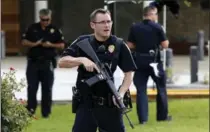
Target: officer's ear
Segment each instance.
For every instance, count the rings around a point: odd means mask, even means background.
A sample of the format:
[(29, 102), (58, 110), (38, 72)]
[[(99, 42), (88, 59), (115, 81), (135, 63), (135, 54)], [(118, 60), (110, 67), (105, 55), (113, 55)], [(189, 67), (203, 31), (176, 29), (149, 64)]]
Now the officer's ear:
[(90, 22), (90, 27), (93, 29), (95, 29), (95, 24), (92, 22)]

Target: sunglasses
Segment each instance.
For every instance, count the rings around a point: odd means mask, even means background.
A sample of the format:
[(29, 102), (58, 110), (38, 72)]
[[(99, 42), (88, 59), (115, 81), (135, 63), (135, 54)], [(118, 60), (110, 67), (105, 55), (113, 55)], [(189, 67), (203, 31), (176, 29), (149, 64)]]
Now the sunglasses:
[(41, 19), (41, 21), (46, 22), (50, 20), (49, 18), (45, 19)]
[(103, 24), (103, 25), (107, 23), (107, 24), (111, 24), (113, 22), (111, 20), (107, 20), (107, 21), (94, 22), (92, 23), (99, 24)]

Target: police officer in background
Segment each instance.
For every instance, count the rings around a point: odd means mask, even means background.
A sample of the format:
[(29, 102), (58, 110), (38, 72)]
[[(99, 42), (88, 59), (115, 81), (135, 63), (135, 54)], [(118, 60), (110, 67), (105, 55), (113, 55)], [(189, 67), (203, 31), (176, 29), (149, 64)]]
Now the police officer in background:
[(76, 88), (80, 95), (78, 105), (76, 111), (76, 116), (73, 128), (72, 130), (75, 132), (96, 132), (98, 128), (102, 132), (124, 132), (125, 130), (121, 113), (115, 104), (115, 100), (111, 91), (105, 81), (98, 82), (89, 88), (82, 80), (87, 79), (96, 75), (98, 68), (94, 62), (77, 46), (77, 43), (84, 39), (88, 38), (91, 45), (102, 63), (107, 65), (111, 71), (111, 75), (113, 78), (113, 74), (118, 65), (124, 73), (124, 81), (119, 89), (119, 93), (122, 99), (129, 88), (132, 81), (132, 74), (136, 67), (133, 59), (129, 49), (122, 39), (119, 39), (118, 37), (111, 35), (112, 22), (109, 10), (103, 9), (95, 9), (90, 16), (90, 27), (94, 30), (94, 34), (90, 35), (86, 35), (78, 37), (68, 48), (64, 50), (63, 55), (59, 62), (59, 66), (62, 68), (72, 68), (78, 65), (78, 74), (76, 84)]
[[(163, 30), (160, 24), (156, 23), (158, 19), (157, 9), (153, 6), (149, 6), (144, 8), (144, 19), (142, 22), (136, 23), (131, 26), (129, 34), (127, 43), (129, 48), (133, 51), (134, 58), (138, 69), (135, 71), (134, 78), (134, 84), (137, 89), (137, 112), (140, 125), (141, 124), (145, 124), (148, 120), (148, 107), (147, 86), (147, 82), (150, 75), (156, 84), (157, 88), (157, 94), (156, 98), (157, 104), (157, 121), (164, 121), (171, 120), (171, 116), (168, 116), (168, 107), (166, 87), (166, 78), (165, 73), (163, 68), (163, 64), (160, 57), (160, 48), (168, 48), (169, 43)], [(156, 76), (156, 69), (149, 65), (155, 62), (157, 63), (157, 68), (159, 72)]]
[(27, 94), (28, 99), (27, 104), (27, 108), (30, 113), (33, 114), (35, 113), (37, 105), (37, 97), (36, 99), (39, 82), (41, 82), (42, 91), (41, 92), (41, 99), (42, 97), (41, 106), (41, 111), (43, 118), (47, 118), (51, 112), (52, 98), (52, 90), (54, 79), (54, 68), (56, 68), (57, 63), (56, 56), (57, 54), (56, 49), (63, 49), (64, 47), (64, 38), (60, 30), (53, 25), (51, 23), (51, 10), (47, 9), (41, 9), (39, 12), (40, 18), (40, 22), (30, 25), (27, 30), (22, 36), (22, 43), (23, 45), (28, 47), (27, 59), (27, 63), (26, 76), (28, 85)]

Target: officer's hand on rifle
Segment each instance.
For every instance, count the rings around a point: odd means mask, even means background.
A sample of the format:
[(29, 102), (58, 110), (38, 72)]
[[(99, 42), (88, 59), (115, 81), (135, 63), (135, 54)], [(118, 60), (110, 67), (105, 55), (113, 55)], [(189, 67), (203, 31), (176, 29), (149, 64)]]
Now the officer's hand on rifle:
[(89, 59), (85, 57), (82, 59), (82, 63), (86, 70), (90, 72), (93, 72), (95, 68), (95, 71), (96, 69), (99, 74), (100, 71), (95, 63), (93, 62)]
[[(120, 108), (116, 101), (116, 99), (113, 95), (112, 98), (113, 96), (113, 101), (114, 105), (115, 105), (119, 108)], [(119, 94), (118, 100), (119, 98), (119, 100), (123, 100), (124, 94), (120, 93)]]

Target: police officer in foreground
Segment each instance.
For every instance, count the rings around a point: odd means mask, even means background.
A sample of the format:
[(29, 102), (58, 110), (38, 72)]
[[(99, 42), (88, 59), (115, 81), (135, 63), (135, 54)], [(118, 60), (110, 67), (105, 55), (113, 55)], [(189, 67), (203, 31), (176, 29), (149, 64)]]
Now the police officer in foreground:
[(91, 87), (88, 87), (84, 81), (82, 80), (87, 79), (95, 75), (98, 68), (94, 62), (83, 52), (78, 47), (77, 43), (87, 38), (88, 38), (91, 45), (102, 63), (107, 65), (111, 71), (111, 75), (113, 78), (113, 74), (118, 65), (124, 73), (124, 81), (119, 89), (119, 93), (122, 99), (132, 82), (132, 74), (136, 67), (133, 59), (129, 49), (122, 39), (120, 39), (115, 36), (111, 35), (112, 22), (109, 10), (101, 9), (95, 9), (90, 16), (90, 23), (91, 27), (94, 31), (94, 34), (90, 35), (86, 35), (78, 37), (68, 48), (64, 50), (63, 55), (59, 62), (59, 67), (64, 68), (72, 68), (78, 66), (78, 74), (76, 84), (76, 90), (79, 96), (80, 95), (77, 106), (76, 112), (76, 116), (74, 124), (72, 131), (77, 132), (96, 132), (98, 128), (102, 132), (124, 132), (125, 130), (121, 113), (115, 104), (115, 99), (110, 89), (105, 82), (106, 81), (101, 81), (95, 84)]
[(41, 112), (43, 117), (46, 118), (50, 115), (51, 111), (52, 99), (52, 90), (54, 79), (54, 68), (56, 68), (57, 62), (56, 58), (55, 58), (57, 54), (56, 49), (63, 49), (64, 47), (64, 39), (62, 34), (60, 30), (51, 24), (51, 10), (47, 9), (41, 9), (39, 13), (40, 17), (40, 22), (30, 25), (27, 30), (22, 36), (22, 43), (23, 45), (28, 47), (27, 59), (27, 63), (26, 76), (28, 85), (27, 94), (28, 99), (27, 104), (27, 108), (30, 113), (33, 114), (35, 113), (37, 105), (37, 97), (36, 99), (39, 82), (41, 82), (41, 99), (42, 97), (41, 106)]
[[(166, 78), (165, 73), (163, 68), (163, 64), (160, 57), (160, 47), (164, 48), (168, 48), (169, 43), (163, 30), (160, 24), (156, 23), (158, 19), (157, 8), (150, 6), (144, 8), (144, 19), (142, 22), (136, 23), (131, 26), (130, 31), (128, 38), (128, 46), (133, 52), (134, 58), (138, 69), (135, 71), (134, 78), (134, 84), (137, 89), (137, 112), (140, 125), (141, 124), (145, 124), (148, 120), (148, 107), (147, 86), (147, 82), (150, 75), (156, 84), (157, 88), (157, 94), (156, 98), (157, 104), (157, 117), (156, 117), (158, 121), (166, 121), (171, 120), (171, 116), (168, 116), (168, 107), (166, 87)], [(158, 64), (155, 66), (151, 64)], [(158, 69), (158, 74), (157, 72)]]

